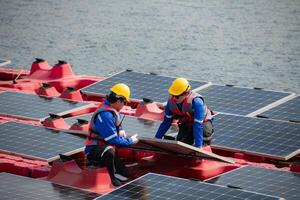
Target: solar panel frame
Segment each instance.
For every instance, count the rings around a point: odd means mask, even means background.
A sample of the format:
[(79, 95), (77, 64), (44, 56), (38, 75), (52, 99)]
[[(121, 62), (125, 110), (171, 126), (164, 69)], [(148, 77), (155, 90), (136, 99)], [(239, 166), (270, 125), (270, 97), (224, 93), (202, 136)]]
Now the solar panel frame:
[(300, 123), (300, 96), (295, 96), (294, 98), (279, 105), (263, 112), (259, 114), (259, 116), (268, 118), (294, 122), (299, 123)]
[(279, 102), (288, 100), (290, 97), (295, 95), (294, 93), (280, 92), (268, 90), (256, 89), (244, 87), (231, 86), (225, 85), (219, 85), (213, 84), (208, 87), (202, 89), (198, 89), (195, 91), (204, 96), (205, 101), (208, 106), (214, 111), (223, 113), (228, 114), (232, 114), (252, 116), (258, 111), (267, 107), (275, 105)]
[(44, 161), (49, 162), (59, 159), (59, 154), (70, 155), (75, 154), (84, 150), (85, 143), (85, 139), (70, 134), (47, 128), (43, 126), (36, 126), (14, 122), (6, 122), (0, 125), (1, 132), (0, 133), (0, 152), (16, 155), (32, 159), (40, 160)]
[[(131, 101), (140, 101), (144, 98), (150, 99), (159, 104), (162, 104), (166, 102), (169, 96), (168, 89), (172, 82), (175, 78), (174, 77), (164, 76), (148, 73), (137, 72), (130, 70), (124, 70), (122, 71), (110, 76), (103, 80), (97, 82), (81, 89), (81, 93), (82, 92), (89, 95), (93, 95), (97, 96), (104, 97), (105, 95), (110, 93), (110, 88), (115, 84), (119, 83), (123, 83), (127, 84), (130, 88), (131, 92)], [(189, 79), (189, 81), (194, 91), (195, 90), (200, 88), (204, 88), (210, 85), (212, 83), (199, 81)], [(143, 94), (139, 94), (141, 89), (137, 87), (145, 88), (144, 89), (147, 93), (151, 93), (151, 95)], [(159, 87), (161, 87), (164, 86), (164, 91), (159, 90)], [(136, 77), (139, 76), (142, 81), (138, 82), (140, 80)], [(160, 78), (163, 82), (157, 82)], [(122, 77), (124, 73), (126, 77)]]
[(278, 197), (234, 189), (223, 186), (213, 184), (174, 177), (152, 173), (149, 173), (136, 179), (120, 187), (115, 190), (105, 194), (95, 199), (97, 200), (101, 200), (122, 199), (126, 200), (133, 199), (154, 199), (158, 200), (169, 199), (194, 199), (231, 199), (235, 200), (248, 199), (263, 199), (267, 200), (276, 199), (283, 199)]
[(6, 106), (0, 108), (0, 115), (4, 116), (20, 118), (21, 119), (28, 119), (36, 121), (42, 121), (49, 117), (49, 112), (60, 116), (83, 109), (89, 107), (94, 104), (84, 102), (72, 101), (64, 99), (56, 98), (52, 97), (42, 96), (27, 93), (19, 92), (5, 91), (7, 92), (0, 93), (0, 100), (1, 104)]
[(234, 188), (245, 189), (250, 191), (272, 195), (278, 195), (288, 200), (291, 199), (299, 199), (300, 195), (300, 173), (293, 173), (295, 172), (277, 170), (258, 167), (252, 166), (245, 166), (216, 176), (204, 181), (211, 183), (225, 186)]
[(2, 172), (0, 175), (0, 192), (2, 200), (21, 199), (49, 199), (53, 200), (60, 199), (70, 199), (77, 200), (84, 199), (88, 200), (90, 199), (94, 199), (100, 196), (99, 194), (77, 188), (49, 182), (44, 180), (31, 178), (12, 174)]
[[(218, 149), (245, 153), (251, 155), (261, 156), (279, 160), (287, 160), (299, 154), (300, 152), (300, 136), (299, 134), (300, 124), (258, 118), (224, 114), (219, 114), (215, 116), (215, 131), (212, 143), (213, 148)], [(273, 136), (274, 140), (270, 140)], [(262, 133), (258, 132), (261, 130)]]

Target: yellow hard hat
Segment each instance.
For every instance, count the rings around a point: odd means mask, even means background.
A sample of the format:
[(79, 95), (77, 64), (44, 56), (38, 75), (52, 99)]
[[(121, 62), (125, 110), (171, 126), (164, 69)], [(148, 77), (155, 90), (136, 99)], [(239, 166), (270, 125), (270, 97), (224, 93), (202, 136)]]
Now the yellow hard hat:
[(124, 97), (127, 100), (125, 101), (129, 101), (130, 95), (130, 88), (125, 84), (122, 83), (114, 85), (111, 89), (111, 91), (120, 96)]
[(184, 78), (181, 77), (176, 79), (172, 82), (172, 84), (169, 89), (169, 91), (168, 89), (169, 94), (176, 96), (180, 95), (184, 92), (188, 90), (190, 90), (191, 87), (188, 81)]

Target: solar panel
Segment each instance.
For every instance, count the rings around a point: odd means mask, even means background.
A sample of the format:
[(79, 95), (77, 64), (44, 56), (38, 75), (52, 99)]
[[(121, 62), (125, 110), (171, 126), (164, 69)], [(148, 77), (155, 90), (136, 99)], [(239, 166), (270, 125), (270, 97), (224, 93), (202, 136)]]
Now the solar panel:
[(190, 200), (203, 199), (203, 200), (207, 199), (211, 200), (212, 199), (219, 200), (234, 199), (232, 200), (253, 199), (257, 200), (260, 199), (268, 200), (275, 199), (281, 199), (278, 197), (261, 194), (229, 188), (222, 186), (179, 178), (156, 174), (152, 173), (149, 173), (109, 193), (104, 195), (97, 198), (97, 200), (103, 200), (122, 199), (126, 200), (133, 199), (153, 199), (157, 200), (174, 199), (183, 199)]
[(246, 166), (229, 172), (209, 180), (208, 182), (235, 188), (245, 189), (246, 190), (265, 194), (279, 196), (284, 198), (287, 200), (298, 200), (300, 196), (300, 174), (284, 171), (275, 170), (250, 166)]
[(33, 200), (38, 199), (38, 200), (43, 199), (55, 200), (64, 199), (80, 200), (83, 199), (87, 200), (96, 198), (101, 195), (94, 193), (75, 188), (65, 186), (38, 179), (34, 179), (22, 176), (15, 175), (6, 173), (0, 173), (0, 192), (2, 200), (23, 199), (29, 199)]
[(83, 150), (85, 140), (77, 136), (61, 132), (54, 131), (46, 128), (42, 126), (33, 126), (31, 125), (13, 122), (8, 122), (6, 123), (0, 124), (0, 151), (5, 152), (16, 154), (27, 157), (46, 161), (50, 162), (58, 158), (58, 154), (63, 154), (68, 155), (79, 152)]
[(297, 97), (269, 110), (258, 115), (261, 116), (269, 118), (283, 120), (287, 121), (300, 122), (300, 96), (297, 96)]
[(287, 96), (291, 94), (287, 93), (254, 89), (237, 87), (225, 86), (213, 85), (209, 87), (199, 91), (198, 92), (205, 97), (205, 101), (212, 110), (224, 113), (232, 114), (245, 115), (249, 114), (253, 112)]
[[(158, 139), (154, 139), (154, 136), (161, 122), (143, 119), (130, 116), (125, 116), (122, 125), (128, 136), (133, 135), (138, 133), (140, 141), (138, 144), (132, 146), (131, 148), (155, 151), (172, 154), (184, 156), (200, 157), (204, 157), (208, 158), (221, 160), (226, 162), (233, 163), (231, 160), (217, 155), (186, 144), (176, 141), (164, 140)], [(172, 134), (173, 132), (177, 132), (176, 126), (172, 126), (166, 134)], [(77, 117), (82, 119), (83, 118), (88, 121), (91, 119), (92, 114), (88, 114), (90, 115), (85, 115), (81, 117), (79, 116)], [(74, 121), (74, 118), (69, 120), (70, 122)], [(78, 132), (76, 129), (74, 132)], [(69, 131), (72, 132), (72, 130)]]
[(300, 153), (300, 124), (264, 119), (222, 114), (215, 116), (215, 132), (212, 143), (215, 148), (226, 149), (243, 152), (250, 154), (260, 155), (276, 159), (286, 160)]
[[(131, 71), (123, 71), (94, 84), (84, 88), (81, 91), (88, 94), (104, 95), (109, 93), (111, 87), (115, 84), (119, 83), (123, 83), (127, 84), (130, 88), (131, 92), (131, 99), (141, 100), (144, 98), (150, 99), (156, 102), (161, 103), (166, 102), (169, 96), (168, 93), (168, 89), (175, 78), (174, 77), (170, 77), (143, 73)], [(192, 88), (195, 89), (206, 84), (205, 82), (196, 81), (192, 80), (189, 80)]]
[(72, 111), (76, 111), (87, 107), (92, 104), (81, 102), (77, 102), (65, 100), (57, 98), (53, 98), (31, 94), (22, 93), (16, 92), (5, 92), (0, 94), (0, 114), (5, 115), (19, 117), (36, 120), (41, 121), (49, 116), (49, 113), (60, 115), (66, 114)]
[[(149, 138), (153, 138), (160, 125), (161, 122), (159, 121), (146, 120), (146, 119), (139, 118), (126, 115), (123, 120), (122, 122), (122, 126), (128, 135), (132, 135), (137, 134), (142, 137)], [(77, 123), (77, 120), (80, 119), (88, 121), (90, 121), (91, 118), (93, 114), (88, 114), (86, 115), (78, 116), (70, 118), (65, 119), (66, 122), (71, 125), (72, 124)], [(177, 132), (177, 128), (175, 126), (171, 126), (167, 134), (170, 134), (174, 132)], [(72, 133), (72, 130), (68, 131)], [(74, 131), (77, 132), (79, 131)]]

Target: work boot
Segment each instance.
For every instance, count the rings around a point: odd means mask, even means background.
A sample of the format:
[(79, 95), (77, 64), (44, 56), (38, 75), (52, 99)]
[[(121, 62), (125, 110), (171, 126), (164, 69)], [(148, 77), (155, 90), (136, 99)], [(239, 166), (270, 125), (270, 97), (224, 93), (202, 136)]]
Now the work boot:
[(113, 186), (118, 187), (122, 185), (122, 184), (117, 178), (113, 178), (112, 180), (111, 178), (112, 185), (115, 185)]

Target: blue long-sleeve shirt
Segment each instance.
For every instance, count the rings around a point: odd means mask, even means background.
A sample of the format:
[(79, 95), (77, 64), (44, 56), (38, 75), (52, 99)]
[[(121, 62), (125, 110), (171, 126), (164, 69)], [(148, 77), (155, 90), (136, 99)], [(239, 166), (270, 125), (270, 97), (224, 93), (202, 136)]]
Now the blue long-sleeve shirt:
[[(204, 107), (204, 103), (201, 98), (195, 98), (192, 103), (192, 108), (194, 111), (194, 116), (193, 131), (195, 143), (195, 147), (199, 147), (203, 146), (203, 124), (205, 111)], [(172, 123), (173, 119), (173, 114), (171, 110), (170, 111), (170, 106), (168, 102), (165, 108), (165, 114), (164, 119), (159, 128), (155, 136), (157, 138), (162, 138), (166, 133), (170, 127)], [(178, 107), (181, 111), (182, 106), (182, 102), (181, 104), (177, 104)]]
[[(98, 114), (95, 119), (95, 127), (99, 133), (100, 133), (102, 138), (105, 140), (108, 145), (115, 145), (119, 147), (125, 146), (129, 146), (133, 144), (133, 140), (130, 138), (120, 137), (118, 134), (115, 123), (115, 119), (113, 113), (109, 111), (103, 111)], [(86, 146), (85, 151), (86, 154), (88, 154), (93, 146)], [(109, 105), (109, 103), (106, 99), (105, 104)], [(120, 127), (120, 130), (122, 130), (122, 127)]]

